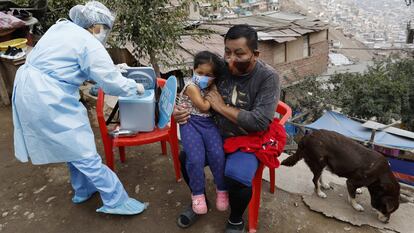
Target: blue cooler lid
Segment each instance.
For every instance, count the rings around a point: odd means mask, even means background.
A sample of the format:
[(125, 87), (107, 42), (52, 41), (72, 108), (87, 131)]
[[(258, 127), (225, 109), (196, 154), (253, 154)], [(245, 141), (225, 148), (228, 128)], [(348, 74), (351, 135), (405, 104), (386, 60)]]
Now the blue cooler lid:
[(127, 73), (123, 73), (126, 77), (132, 72), (136, 71), (140, 71), (145, 73), (149, 75), (151, 77), (156, 78), (156, 75), (154, 69), (151, 67), (129, 67), (127, 68), (126, 69)]
[(143, 84), (145, 89), (155, 89), (156, 87), (156, 75), (154, 69), (151, 67), (128, 67), (130, 68), (126, 68), (127, 72), (123, 74), (126, 77), (134, 80), (138, 83), (139, 83)]
[(144, 94), (140, 95), (136, 95), (125, 97), (119, 97), (119, 101), (125, 103), (153, 103), (155, 100), (155, 94), (154, 90), (145, 90)]
[(162, 129), (162, 128), (166, 127), (168, 123), (170, 120), (174, 107), (176, 98), (177, 90), (177, 80), (175, 76), (170, 76), (167, 80), (165, 86), (163, 87), (159, 102), (159, 118), (158, 127)]

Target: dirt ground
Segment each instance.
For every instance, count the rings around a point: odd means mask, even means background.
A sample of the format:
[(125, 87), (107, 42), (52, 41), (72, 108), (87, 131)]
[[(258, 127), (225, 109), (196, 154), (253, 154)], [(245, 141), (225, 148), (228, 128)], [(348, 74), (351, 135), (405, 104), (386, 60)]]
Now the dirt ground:
[[(181, 229), (176, 226), (176, 217), (189, 202), (189, 191), (184, 182), (175, 183), (172, 161), (169, 156), (162, 156), (160, 145), (156, 144), (138, 147), (127, 148), (127, 160), (124, 165), (118, 161), (116, 165), (116, 171), (130, 196), (149, 203), (149, 208), (142, 214), (130, 217), (99, 214), (94, 211), (101, 205), (100, 197), (96, 195), (84, 204), (76, 205), (71, 202), (72, 193), (67, 169), (65, 164), (58, 164), (38, 166), (20, 163), (14, 158), (13, 145), (13, 127), (10, 107), (0, 107), (0, 232), (18, 233), (23, 232), (102, 232), (128, 232), (143, 233), (150, 232), (161, 233), (166, 232), (171, 233), (175, 232), (200, 233), (223, 232), (228, 212), (223, 213), (213, 209), (189, 229)], [(259, 227), (258, 232), (269, 232), (288, 233), (295, 232), (318, 233), (362, 232), (367, 233), (380, 233), (377, 229), (366, 226), (358, 227), (329, 218), (310, 210), (302, 201), (301, 196), (288, 193), (279, 189), (273, 194), (269, 194), (269, 186), (268, 182), (263, 182), (263, 192), (259, 218)], [(207, 194), (213, 198), (214, 190), (210, 173), (208, 172)], [(95, 130), (98, 150), (103, 155), (103, 148), (98, 131)]]

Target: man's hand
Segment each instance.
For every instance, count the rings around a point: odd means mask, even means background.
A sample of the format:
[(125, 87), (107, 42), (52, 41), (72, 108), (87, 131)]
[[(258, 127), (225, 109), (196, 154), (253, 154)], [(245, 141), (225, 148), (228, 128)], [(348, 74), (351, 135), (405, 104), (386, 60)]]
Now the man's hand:
[(185, 106), (177, 105), (174, 108), (173, 113), (174, 114), (172, 114), (175, 120), (178, 124), (183, 124), (187, 123), (187, 122), (190, 117), (190, 111)]
[(225, 105), (224, 101), (222, 97), (219, 93), (216, 88), (212, 88), (208, 93), (205, 98), (209, 101), (211, 106), (215, 111), (220, 113), (220, 108), (225, 107)]
[(226, 105), (222, 97), (219, 93), (216, 88), (213, 87), (208, 93), (205, 98), (210, 102), (211, 108), (212, 108), (218, 113), (226, 118), (232, 122), (238, 125), (237, 121), (238, 115), (240, 112), (240, 110), (234, 107), (232, 107), (228, 105)]
[(216, 85), (215, 84), (212, 84), (211, 86), (210, 84), (209, 91), (217, 91), (218, 90)]

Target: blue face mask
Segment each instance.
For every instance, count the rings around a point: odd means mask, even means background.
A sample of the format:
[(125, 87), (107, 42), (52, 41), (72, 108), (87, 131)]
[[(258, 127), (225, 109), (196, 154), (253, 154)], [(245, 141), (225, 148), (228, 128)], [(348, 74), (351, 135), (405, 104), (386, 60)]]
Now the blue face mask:
[(194, 73), (192, 79), (192, 80), (195, 84), (199, 86), (200, 89), (205, 89), (209, 86), (208, 84), (210, 79), (213, 79), (210, 77), (206, 76), (198, 75)]

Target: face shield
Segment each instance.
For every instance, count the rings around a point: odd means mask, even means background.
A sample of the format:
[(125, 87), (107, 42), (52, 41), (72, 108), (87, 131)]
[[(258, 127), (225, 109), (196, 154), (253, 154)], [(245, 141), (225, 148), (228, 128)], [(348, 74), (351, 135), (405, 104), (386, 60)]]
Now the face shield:
[(94, 37), (104, 45), (106, 44), (108, 38), (111, 31), (111, 30), (108, 26), (101, 24), (96, 24), (92, 26), (92, 33)]

